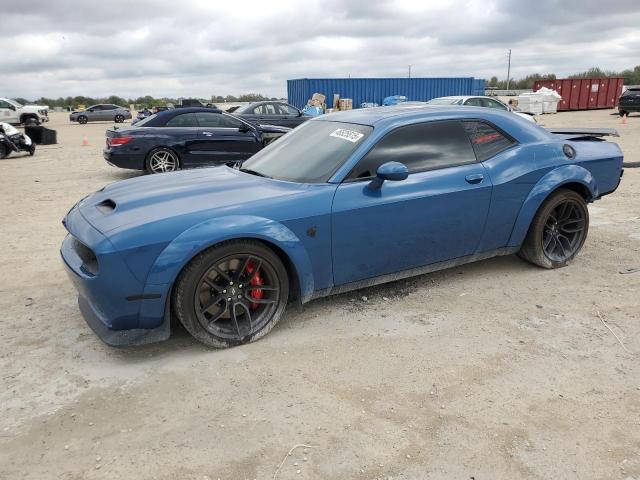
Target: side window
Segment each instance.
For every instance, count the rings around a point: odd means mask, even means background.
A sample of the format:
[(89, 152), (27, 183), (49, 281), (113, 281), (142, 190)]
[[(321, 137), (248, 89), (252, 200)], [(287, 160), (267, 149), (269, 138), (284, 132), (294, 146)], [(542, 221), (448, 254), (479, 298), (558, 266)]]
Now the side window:
[(10, 106), (8, 102), (1, 100), (0, 101), (0, 108), (10, 108)]
[(115, 110), (119, 108), (118, 106), (114, 105), (103, 105), (102, 109), (105, 110)]
[(490, 108), (505, 110), (507, 110), (506, 106), (499, 102), (493, 99), (486, 98), (482, 98), (484, 99), (481, 99), (483, 106)]
[(266, 111), (264, 107), (266, 106), (264, 105), (259, 105), (253, 109), (253, 114), (256, 115), (264, 115)]
[(298, 110), (286, 104), (277, 104), (277, 108), (279, 109), (279, 113), (282, 115), (298, 115)]
[(482, 103), (480, 98), (470, 98), (465, 101), (464, 105), (470, 106), (483, 107), (484, 105)]
[(397, 161), (406, 165), (410, 173), (426, 170), (442, 168), (477, 162), (470, 142), (461, 123), (457, 121), (439, 121), (405, 126), (395, 129), (380, 140), (360, 161), (346, 179), (350, 180), (374, 177), (379, 166), (386, 162)]
[(197, 127), (198, 125), (195, 114), (191, 113), (187, 113), (189, 114), (184, 114), (178, 115), (170, 119), (165, 125), (167, 127)]
[(197, 118), (197, 121), (200, 127), (213, 128), (240, 128), (243, 124), (238, 120), (230, 116), (224, 114), (218, 113), (211, 113), (201, 112), (195, 114)]
[(489, 124), (478, 121), (465, 121), (463, 124), (473, 146), (476, 155), (479, 161), (483, 161), (509, 148), (517, 142), (508, 137)]

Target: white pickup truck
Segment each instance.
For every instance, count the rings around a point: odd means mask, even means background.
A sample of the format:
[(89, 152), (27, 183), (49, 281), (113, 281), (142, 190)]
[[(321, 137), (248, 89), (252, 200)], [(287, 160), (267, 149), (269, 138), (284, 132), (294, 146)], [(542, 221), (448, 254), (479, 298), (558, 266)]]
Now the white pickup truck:
[(48, 114), (48, 106), (28, 105), (22, 105), (12, 99), (0, 97), (0, 122), (3, 122), (16, 125), (37, 125), (49, 121)]

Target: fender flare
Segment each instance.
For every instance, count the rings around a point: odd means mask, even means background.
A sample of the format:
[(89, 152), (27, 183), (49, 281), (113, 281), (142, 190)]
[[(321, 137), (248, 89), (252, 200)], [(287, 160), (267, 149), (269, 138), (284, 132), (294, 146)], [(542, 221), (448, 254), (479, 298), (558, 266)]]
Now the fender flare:
[(559, 167), (548, 172), (536, 183), (523, 203), (516, 220), (507, 246), (520, 246), (524, 240), (530, 225), (536, 213), (541, 205), (552, 192), (566, 184), (573, 183), (578, 183), (586, 187), (590, 194), (590, 199), (595, 199), (600, 195), (593, 175), (586, 168), (573, 164)]
[(303, 302), (311, 298), (314, 290), (314, 281), (311, 261), (303, 244), (293, 232), (281, 223), (262, 217), (246, 215), (232, 215), (207, 220), (186, 230), (169, 243), (156, 259), (149, 272), (146, 283), (147, 287), (154, 285), (170, 285), (175, 281), (179, 273), (193, 257), (214, 245), (224, 241), (236, 239), (251, 239), (262, 240), (281, 249), (291, 262), (300, 288), (300, 297)]

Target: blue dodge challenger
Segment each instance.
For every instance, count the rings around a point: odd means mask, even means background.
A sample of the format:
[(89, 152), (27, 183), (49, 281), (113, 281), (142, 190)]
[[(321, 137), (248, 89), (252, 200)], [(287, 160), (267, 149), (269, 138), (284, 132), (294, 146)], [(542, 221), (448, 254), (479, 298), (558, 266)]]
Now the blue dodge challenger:
[(62, 257), (78, 293), (81, 312), (97, 336), (113, 346), (148, 343), (169, 338), (171, 316), (175, 316), (196, 339), (212, 347), (227, 347), (253, 341), (267, 334), (280, 319), (289, 301), (304, 303), (316, 298), (500, 255), (518, 253), (523, 259), (545, 268), (563, 267), (577, 255), (586, 240), (589, 223), (587, 204), (615, 190), (621, 180), (623, 155), (618, 146), (601, 138), (616, 131), (596, 130), (548, 131), (517, 116), (495, 110), (471, 107), (402, 106), (356, 110), (314, 118), (267, 146), (236, 169), (224, 166), (143, 177), (117, 182), (83, 199), (69, 211), (63, 222), (69, 233), (61, 247)]

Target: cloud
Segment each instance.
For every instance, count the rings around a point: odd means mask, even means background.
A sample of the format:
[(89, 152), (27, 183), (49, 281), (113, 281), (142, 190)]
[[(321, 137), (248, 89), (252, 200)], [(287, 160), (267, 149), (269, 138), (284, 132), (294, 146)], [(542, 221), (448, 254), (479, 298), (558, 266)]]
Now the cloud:
[(4, 0), (0, 43), (4, 48), (0, 79), (0, 95), (31, 98), (76, 95), (106, 96), (112, 94), (135, 97), (140, 95), (208, 97), (215, 94), (259, 92), (272, 96), (285, 96), (287, 79), (306, 77), (338, 77), (405, 76), (411, 64), (413, 76), (447, 76), (506, 77), (506, 50), (513, 49), (512, 74), (516, 78), (533, 72), (565, 75), (596, 66), (606, 69), (619, 70), (633, 66), (640, 43), (640, 6), (636, 0), (607, 1), (539, 0), (535, 3), (510, 0), (454, 0), (449, 2), (396, 0), (258, 1), (227, 2), (198, 0), (163, 2), (147, 0), (105, 2), (68, 0), (64, 2)]

